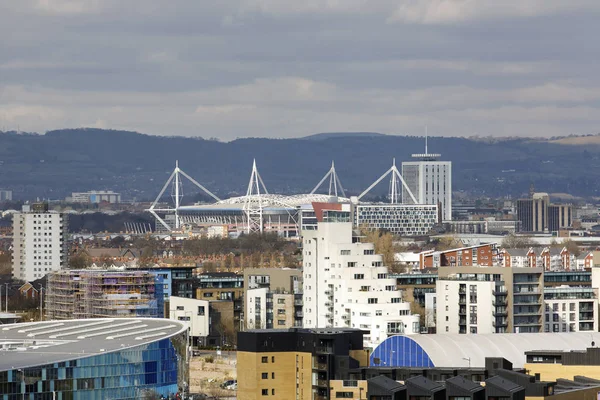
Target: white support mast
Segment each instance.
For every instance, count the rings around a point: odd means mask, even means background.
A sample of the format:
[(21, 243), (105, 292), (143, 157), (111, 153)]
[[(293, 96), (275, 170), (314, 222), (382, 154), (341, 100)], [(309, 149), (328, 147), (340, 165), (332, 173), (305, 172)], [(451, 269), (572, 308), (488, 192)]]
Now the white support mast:
[[(183, 196), (181, 175), (182, 175), (208, 195), (218, 201), (220, 200), (219, 198), (179, 168), (178, 162), (177, 160), (175, 168), (162, 188), (155, 200), (147, 211), (151, 213), (161, 225), (169, 231), (180, 229), (181, 223), (179, 212)], [(174, 208), (167, 208), (161, 209), (156, 207), (166, 190), (171, 183), (173, 186), (173, 191), (171, 196), (174, 204)], [(172, 212), (175, 216), (175, 226), (171, 227), (166, 221), (157, 214), (157, 212), (168, 214)]]
[(263, 222), (263, 205), (261, 193), (261, 187), (263, 191), (262, 194), (269, 194), (258, 171), (255, 160), (253, 160), (253, 165), (248, 187), (244, 202), (243, 209), (246, 215), (247, 221), (247, 233), (262, 233), (264, 225)]
[(339, 178), (335, 170), (334, 160), (332, 163), (330, 169), (321, 180), (314, 188), (309, 194), (314, 194), (329, 177), (329, 193), (328, 191), (329, 196), (338, 196), (338, 191), (344, 198), (346, 195)]
[(364, 191), (358, 196), (358, 200), (359, 200), (390, 174), (392, 174), (392, 181), (390, 184), (390, 201), (393, 203), (397, 203), (399, 198), (399, 185), (393, 182), (399, 179), (404, 188), (410, 196), (414, 203), (414, 205), (418, 203), (412, 192), (404, 180), (400, 172), (398, 169), (397, 169), (394, 158), (392, 167), (389, 169)]

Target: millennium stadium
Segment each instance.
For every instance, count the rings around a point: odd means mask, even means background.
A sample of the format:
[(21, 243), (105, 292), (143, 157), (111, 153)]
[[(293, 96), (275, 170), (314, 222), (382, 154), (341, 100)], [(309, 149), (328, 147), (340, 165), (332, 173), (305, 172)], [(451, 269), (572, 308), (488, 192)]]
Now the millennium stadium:
[[(426, 235), (440, 219), (438, 204), (418, 204), (411, 190), (400, 173), (395, 164), (370, 186), (358, 196), (347, 197), (333, 163), (330, 169), (310, 193), (305, 194), (285, 195), (269, 193), (254, 162), (246, 195), (225, 199), (221, 199), (182, 170), (177, 165), (154, 202), (148, 210), (155, 218), (157, 231), (170, 232), (203, 227), (216, 236), (234, 236), (241, 233), (266, 232), (276, 233), (282, 237), (294, 238), (299, 236), (302, 229), (308, 229), (316, 224), (315, 205), (330, 205), (351, 213), (355, 225), (372, 229), (384, 229), (401, 236), (417, 236)], [(185, 178), (216, 201), (208, 204), (181, 205), (181, 178)], [(386, 178), (389, 178), (389, 203), (373, 203), (361, 201), (364, 195)], [(173, 207), (163, 208), (158, 207), (161, 198), (170, 186), (173, 194)], [(322, 186), (329, 186), (324, 195), (317, 192)], [(401, 201), (404, 196), (406, 202)]]

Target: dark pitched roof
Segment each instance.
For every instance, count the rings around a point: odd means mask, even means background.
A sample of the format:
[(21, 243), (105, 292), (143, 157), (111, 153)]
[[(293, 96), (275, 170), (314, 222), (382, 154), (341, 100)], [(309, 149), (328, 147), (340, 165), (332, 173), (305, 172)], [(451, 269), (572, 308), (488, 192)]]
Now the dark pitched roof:
[(512, 393), (518, 392), (525, 389), (523, 387), (498, 375), (488, 378), (485, 382), (486, 386), (490, 385), (503, 390), (504, 391)]
[(395, 393), (406, 389), (406, 386), (403, 385), (394, 380), (383, 375), (379, 375), (368, 380), (368, 386), (373, 385), (383, 389), (392, 393)]
[(423, 376), (416, 376), (410, 378), (405, 381), (406, 385), (409, 386), (415, 387), (428, 392), (433, 393), (444, 389), (445, 387), (441, 384), (437, 382), (431, 380)]
[(462, 376), (455, 376), (445, 381), (447, 388), (454, 386), (462, 390), (467, 392), (474, 393), (479, 391), (484, 390), (483, 386), (472, 381), (466, 379)]

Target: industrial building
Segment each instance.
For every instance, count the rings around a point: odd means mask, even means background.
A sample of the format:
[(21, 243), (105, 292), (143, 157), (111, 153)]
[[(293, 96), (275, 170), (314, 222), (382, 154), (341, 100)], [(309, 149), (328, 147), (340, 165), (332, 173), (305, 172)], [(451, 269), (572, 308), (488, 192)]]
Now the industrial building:
[(108, 318), (149, 317), (160, 318), (164, 317), (163, 281), (147, 271), (93, 270), (66, 270), (49, 273), (45, 298), (45, 314), (47, 319), (54, 320), (61, 320), (91, 318)]
[(83, 400), (106, 399), (118, 399), (169, 398), (187, 393), (189, 384), (187, 341), (187, 325), (180, 322), (160, 319), (128, 318), (122, 319), (71, 320), (13, 324), (0, 328), (0, 399), (79, 399)]
[(62, 269), (67, 263), (66, 237), (67, 229), (67, 216), (60, 213), (49, 211), (47, 203), (37, 203), (32, 205), (23, 205), (22, 212), (13, 214), (13, 239), (12, 272), (14, 278), (24, 281), (32, 281), (43, 277), (50, 272)]

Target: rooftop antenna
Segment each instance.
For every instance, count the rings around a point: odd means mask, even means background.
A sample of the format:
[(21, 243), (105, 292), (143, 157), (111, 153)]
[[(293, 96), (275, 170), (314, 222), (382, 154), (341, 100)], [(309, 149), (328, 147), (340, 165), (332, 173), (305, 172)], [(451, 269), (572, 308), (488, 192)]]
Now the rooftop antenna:
[(428, 128), (426, 124), (425, 129), (425, 153), (420, 153), (412, 154), (412, 158), (416, 158), (421, 160), (422, 161), (434, 161), (442, 156), (440, 155), (442, 154), (429, 153), (428, 150)]

